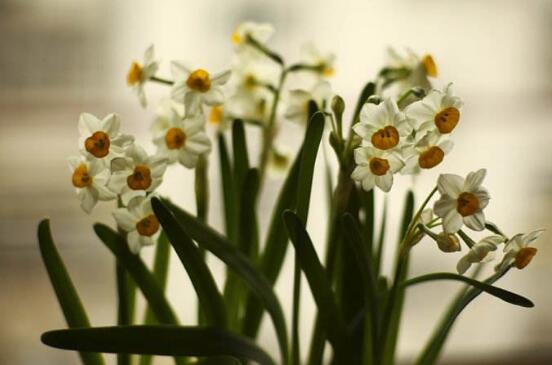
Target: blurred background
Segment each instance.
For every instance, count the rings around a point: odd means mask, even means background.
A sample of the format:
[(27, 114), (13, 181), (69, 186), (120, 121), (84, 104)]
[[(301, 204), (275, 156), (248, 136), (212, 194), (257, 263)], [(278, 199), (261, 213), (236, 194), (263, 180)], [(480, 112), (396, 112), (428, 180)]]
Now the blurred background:
[[(147, 145), (153, 109), (143, 110), (124, 81), (130, 61), (141, 59), (144, 49), (152, 42), (163, 65), (160, 73), (168, 76), (168, 61), (178, 58), (219, 70), (230, 64), (232, 48), (229, 37), (236, 25), (245, 20), (272, 22), (278, 31), (270, 44), (291, 60), (298, 58), (300, 46), (308, 41), (337, 54), (337, 72), (332, 81), (333, 90), (344, 97), (351, 109), (364, 82), (374, 76), (383, 63), (386, 46), (410, 47), (421, 54), (431, 53), (439, 66), (442, 81), (455, 81), (457, 93), (465, 100), (463, 119), (455, 136), (456, 148), (439, 168), (418, 178), (414, 186), (418, 199), (424, 198), (440, 172), (465, 173), (483, 167), (489, 168), (485, 184), (493, 196), (486, 215), (511, 235), (540, 227), (549, 229), (538, 243), (539, 255), (524, 271), (515, 270), (498, 284), (535, 300), (535, 309), (520, 309), (483, 294), (460, 317), (445, 348), (441, 364), (552, 364), (552, 293), (551, 289), (552, 167), (549, 162), (552, 144), (552, 2), (544, 0), (430, 1), (397, 1), (375, 2), (359, 0), (317, 1), (138, 1), (0, 0), (0, 323), (0, 364), (78, 364), (76, 354), (48, 348), (39, 342), (41, 332), (66, 326), (39, 256), (35, 225), (45, 216), (51, 217), (55, 238), (94, 325), (110, 325), (116, 318), (113, 258), (94, 236), (91, 223), (100, 221), (112, 224), (110, 204), (100, 205), (90, 217), (81, 211), (70, 182), (66, 157), (77, 152), (77, 119), (83, 110), (101, 116), (113, 111), (121, 114), (123, 129)], [(398, 353), (401, 363), (409, 363), (422, 347), (459, 285), (452, 282), (418, 286), (408, 293)], [(173, 256), (168, 294), (183, 323), (192, 323), (196, 305), (186, 276)], [(453, 271), (461, 254), (443, 255), (427, 240), (415, 249), (411, 275), (436, 271)], [(169, 170), (162, 191), (193, 211), (193, 174), (176, 167)], [(322, 253), (325, 232), (324, 185), (320, 182), (315, 189), (309, 227)], [(211, 164), (211, 223), (221, 229), (221, 208), (216, 161)], [(412, 185), (411, 179), (401, 177), (389, 198), (393, 224), (397, 220), (406, 188)], [(282, 181), (275, 177), (268, 182), (260, 208), (261, 223), (266, 226), (273, 198)], [(308, 343), (314, 308), (305, 284), (302, 327), (304, 345)], [(289, 261), (276, 287), (289, 315), (291, 271)], [(272, 327), (265, 321), (260, 341), (272, 352), (277, 352)], [(168, 92), (164, 87), (150, 84), (146, 91), (153, 102)], [(323, 181), (323, 165), (319, 162), (315, 179)], [(221, 264), (212, 259), (216, 275), (224, 273)], [(282, 132), (296, 141), (297, 129)], [(391, 251), (386, 252), (386, 270), (390, 271)], [(148, 261), (153, 251), (145, 248), (143, 255)], [(378, 207), (384, 197), (377, 195)]]

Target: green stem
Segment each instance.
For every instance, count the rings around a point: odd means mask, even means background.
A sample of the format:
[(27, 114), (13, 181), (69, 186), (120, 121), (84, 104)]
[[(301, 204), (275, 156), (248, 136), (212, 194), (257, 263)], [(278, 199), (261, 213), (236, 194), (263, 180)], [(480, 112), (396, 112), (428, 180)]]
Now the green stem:
[(167, 85), (173, 85), (174, 83), (175, 82), (165, 79), (154, 76), (152, 76), (149, 80), (159, 83)]
[[(118, 306), (117, 321), (118, 325), (128, 325), (132, 324), (132, 316), (133, 312), (135, 295), (133, 286), (131, 284), (131, 279), (122, 265), (117, 262), (116, 265), (116, 280), (117, 288)], [(131, 358), (129, 354), (117, 354), (117, 365), (131, 365)]]

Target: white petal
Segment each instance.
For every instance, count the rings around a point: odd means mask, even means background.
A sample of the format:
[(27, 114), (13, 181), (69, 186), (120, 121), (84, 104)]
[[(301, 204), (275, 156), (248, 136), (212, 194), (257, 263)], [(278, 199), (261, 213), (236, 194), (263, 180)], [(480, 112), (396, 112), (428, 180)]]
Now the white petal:
[(474, 193), (474, 194), (477, 198), (479, 201), (479, 209), (484, 209), (488, 204), (490, 200), (490, 198), (489, 194), (486, 189), (482, 188), (479, 188), (479, 190), (475, 192)]
[(186, 79), (189, 75), (191, 71), (188, 67), (186, 67), (182, 61), (172, 61), (170, 66), (171, 70), (171, 73), (174, 79), (180, 79), (178, 80)]
[(135, 218), (129, 211), (127, 208), (118, 208), (113, 211), (113, 215), (118, 226), (126, 232), (132, 231), (136, 229), (136, 224), (137, 222)]
[(366, 191), (369, 191), (373, 189), (376, 183), (374, 175), (370, 174), (369, 174), (362, 180), (361, 184), (362, 188)]
[(453, 198), (457, 199), (462, 190), (464, 183), (464, 179), (460, 176), (452, 174), (441, 174), (438, 179), (438, 189), (441, 194), (446, 194)]
[(375, 178), (375, 182), (378, 187), (383, 191), (385, 192), (389, 192), (390, 191), (393, 184), (393, 175), (391, 172), (387, 172), (385, 175), (381, 176), (376, 176)]
[(90, 213), (96, 204), (97, 202), (97, 194), (94, 189), (88, 188), (84, 188), (79, 191), (79, 197), (81, 201), (81, 207), (86, 213), (90, 214)]
[(223, 103), (224, 101), (224, 95), (221, 89), (217, 87), (214, 87), (203, 95), (203, 99), (205, 103), (206, 104), (210, 106), (219, 105)]
[(462, 227), (463, 221), (462, 217), (456, 210), (452, 210), (447, 213), (447, 214), (443, 219), (443, 226), (446, 233), (455, 233)]
[(368, 177), (368, 176), (372, 174), (368, 166), (356, 166), (351, 175), (352, 180), (361, 181)]
[(470, 268), (471, 264), (471, 262), (469, 261), (467, 256), (463, 256), (458, 262), (457, 265), (457, 270), (459, 274), (463, 274)]
[(120, 119), (118, 115), (113, 113), (105, 117), (101, 122), (103, 131), (108, 134), (110, 138), (114, 138), (119, 133), (120, 125)]
[(93, 115), (89, 113), (82, 113), (79, 118), (78, 126), (81, 136), (88, 137), (92, 134), (100, 129), (100, 120)]
[(109, 189), (116, 193), (121, 193), (123, 189), (127, 186), (127, 181), (128, 175), (125, 173), (117, 173), (112, 175), (109, 181), (108, 186)]
[(200, 112), (201, 108), (201, 97), (198, 92), (192, 91), (188, 92), (187, 92), (184, 98), (185, 109), (186, 111), (186, 115), (193, 115)]
[(486, 169), (481, 169), (475, 172), (470, 172), (467, 176), (464, 183), (464, 191), (471, 192), (473, 192), (477, 190), (481, 184), (486, 174)]
[(211, 79), (212, 83), (212, 85), (222, 85), (226, 83), (229, 79), (231, 76), (231, 71), (229, 70), (225, 70), (227, 71), (224, 71), (214, 75), (213, 76)]
[(146, 192), (143, 190), (133, 190), (129, 188), (125, 188), (122, 192), (121, 197), (122, 204), (126, 206), (133, 198), (146, 195)]
[(178, 157), (179, 162), (184, 166), (188, 168), (193, 168), (196, 166), (198, 158), (197, 154), (191, 153), (183, 149), (181, 149), (179, 154)]
[(98, 185), (94, 184), (94, 187), (98, 193), (98, 200), (103, 201), (107, 201), (115, 199), (118, 196), (113, 191), (109, 190), (106, 186)]
[(469, 216), (463, 217), (463, 221), (465, 225), (473, 230), (478, 231), (482, 231), (485, 227), (485, 217), (483, 213), (484, 212), (479, 211)]
[(132, 230), (127, 236), (127, 240), (129, 247), (130, 251), (135, 254), (139, 254), (141, 247), (140, 241), (140, 237), (139, 233), (135, 230)]
[(443, 218), (451, 211), (455, 211), (457, 207), (457, 203), (456, 199), (452, 199), (451, 197), (447, 195), (443, 195), (440, 199), (435, 202), (434, 207), (435, 214), (440, 217)]

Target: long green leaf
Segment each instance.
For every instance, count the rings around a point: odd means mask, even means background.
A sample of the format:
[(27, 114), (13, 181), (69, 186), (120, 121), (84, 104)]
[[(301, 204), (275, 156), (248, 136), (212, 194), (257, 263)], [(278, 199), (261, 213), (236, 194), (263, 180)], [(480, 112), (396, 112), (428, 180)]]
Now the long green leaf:
[(159, 322), (166, 324), (178, 324), (178, 320), (159, 285), (154, 277), (143, 262), (138, 255), (133, 254), (129, 249), (127, 244), (123, 237), (109, 227), (99, 223), (94, 225), (94, 230), (103, 243), (109, 248), (132, 277), (140, 289)]
[[(42, 258), (58, 300), (66, 321), (69, 328), (86, 327), (90, 327), (90, 323), (84, 308), (65, 266), (65, 265), (56, 248), (52, 237), (48, 218), (39, 222), (38, 231), (38, 236), (39, 246)], [(100, 354), (92, 352), (80, 352), (79, 355), (84, 365), (104, 365), (104, 359)]]
[[(115, 262), (116, 283), (117, 293), (117, 325), (132, 325), (133, 315), (135, 306), (136, 288), (130, 276), (119, 262)], [(130, 365), (132, 360), (130, 354), (117, 354), (117, 365)]]
[(237, 214), (234, 191), (235, 193), (234, 180), (227, 146), (223, 133), (218, 133), (218, 146), (220, 163), (221, 179), (222, 179), (221, 183), (223, 191), (225, 225), (226, 235), (229, 238), (230, 242), (234, 242), (236, 238), (237, 218)]
[(42, 335), (42, 342), (50, 346), (69, 350), (92, 351), (108, 353), (124, 353), (181, 356), (207, 357), (212, 356), (229, 356), (248, 359), (263, 365), (276, 365), (269, 355), (247, 338), (239, 336), (218, 328), (208, 327), (192, 327), (157, 325), (140, 326), (101, 327), (84, 329), (56, 330), (47, 332)]
[(272, 288), (271, 284), (261, 272), (255, 268), (254, 264), (223, 237), (209, 226), (204, 224), (188, 213), (170, 202), (165, 201), (173, 213), (184, 228), (187, 234), (201, 246), (215, 255), (244, 280), (251, 292), (256, 294), (263, 304), (269, 313), (273, 322), (276, 332), (281, 353), (281, 360), (282, 364), (287, 364), (288, 354), (287, 334), (286, 325), (282, 309), (279, 301)]
[(235, 193), (238, 200), (241, 195), (242, 186), (249, 168), (249, 163), (247, 145), (244, 126), (242, 121), (238, 119), (233, 122), (232, 131), (232, 139), (234, 167), (233, 171), (234, 173), (234, 179), (236, 192)]
[(335, 294), (332, 289), (326, 273), (319, 260), (311, 240), (303, 225), (300, 218), (294, 213), (287, 210), (284, 214), (284, 219), (288, 233), (296, 251), (296, 256), (306, 277), (319, 312), (321, 322), (324, 324), (325, 330), (336, 354), (339, 363), (347, 364), (349, 357), (349, 351), (347, 351), (347, 331), (337, 305), (335, 298)]
[[(153, 267), (153, 274), (161, 290), (164, 291), (166, 287), (170, 258), (170, 244), (165, 232), (162, 231), (157, 241), (155, 252)], [(155, 316), (149, 305), (147, 305), (144, 318), (144, 324), (148, 325), (157, 323)], [(150, 355), (142, 355), (138, 364), (143, 365), (151, 365), (153, 357)]]
[(152, 207), (155, 213), (168, 237), (170, 242), (187, 272), (199, 298), (199, 302), (208, 324), (224, 328), (226, 327), (226, 311), (224, 301), (218, 290), (214, 279), (209, 269), (201, 256), (197, 247), (182, 227), (168, 208), (166, 208), (160, 200), (154, 199), (152, 202)]
[(197, 365), (241, 365), (241, 362), (237, 359), (233, 357), (227, 356), (213, 356), (201, 360), (197, 362)]
[[(285, 181), (281, 189), (273, 211), (265, 242), (264, 249), (260, 259), (259, 268), (264, 273), (271, 285), (274, 285), (280, 273), (288, 247), (288, 238), (282, 217), (284, 211), (295, 207), (296, 198), (297, 182), (300, 164), (300, 152), (299, 152), (289, 171)], [(250, 337), (255, 338), (258, 332), (263, 313), (263, 306), (254, 293), (249, 293), (245, 311), (245, 317), (243, 321), (243, 333)]]
[(434, 273), (421, 276), (407, 280), (404, 284), (406, 287), (421, 283), (438, 280), (454, 280), (466, 283), (487, 293), (505, 301), (511, 304), (523, 307), (534, 307), (533, 302), (524, 297), (506, 290), (460, 275), (452, 273)]
[[(464, 294), (464, 292), (455, 299), (437, 327), (428, 343), (415, 363), (417, 365), (432, 365), (436, 364), (438, 357), (451, 330), (455, 321), (460, 314), (467, 306), (471, 302), (484, 291), (479, 288), (473, 287)], [(486, 284), (491, 285), (507, 273), (509, 269), (497, 273), (483, 282)]]

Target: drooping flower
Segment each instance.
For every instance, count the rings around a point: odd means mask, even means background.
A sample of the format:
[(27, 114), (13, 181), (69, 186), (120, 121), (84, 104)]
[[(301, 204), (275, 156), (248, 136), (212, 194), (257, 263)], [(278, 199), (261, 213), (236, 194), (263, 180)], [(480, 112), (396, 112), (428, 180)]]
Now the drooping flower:
[(457, 265), (457, 270), (459, 274), (463, 274), (470, 268), (472, 264), (490, 261), (492, 258), (489, 253), (496, 250), (498, 245), (505, 241), (502, 236), (488, 236), (473, 245), (467, 253), (467, 254), (460, 259)]
[(138, 254), (143, 246), (153, 245), (160, 233), (160, 224), (153, 212), (151, 205), (151, 197), (144, 197), (140, 196), (134, 198), (128, 203), (128, 207), (124, 208), (119, 208), (113, 211), (113, 215), (119, 227), (127, 233), (127, 239), (131, 252)]
[(486, 173), (486, 169), (481, 169), (475, 172), (470, 172), (465, 179), (460, 176), (452, 174), (443, 174), (439, 176), (437, 184), (441, 197), (434, 205), (434, 210), (437, 216), (443, 218), (443, 227), (446, 233), (456, 233), (464, 224), (473, 230), (480, 231), (484, 229), (485, 225), (485, 218), (483, 210), (488, 204), (490, 197), (486, 189), (481, 185)]
[(201, 112), (201, 108), (203, 104), (211, 106), (223, 104), (224, 96), (221, 86), (225, 84), (229, 79), (232, 73), (228, 70), (212, 75), (206, 70), (201, 68), (195, 69), (188, 69), (182, 62), (176, 61), (171, 62), (171, 69), (174, 80), (174, 84), (171, 93), (171, 97), (177, 102), (185, 104), (186, 115), (193, 115)]
[(247, 46), (247, 38), (248, 36), (252, 38), (261, 44), (265, 44), (270, 38), (274, 32), (274, 28), (271, 24), (265, 23), (259, 23), (247, 21), (242, 23), (238, 25), (234, 31), (231, 36), (231, 40), (237, 50), (243, 50), (243, 48)]
[(393, 175), (402, 168), (404, 164), (396, 154), (392, 152), (388, 152), (376, 149), (372, 147), (367, 146), (355, 149), (354, 156), (356, 166), (351, 176), (353, 180), (360, 181), (362, 188), (366, 191), (370, 191), (375, 185), (385, 192), (389, 192), (393, 183)]
[(447, 85), (443, 92), (436, 90), (431, 90), (426, 97), (409, 105), (406, 109), (406, 113), (408, 117), (414, 119), (419, 127), (417, 132), (423, 134), (429, 131), (434, 131), (441, 134), (449, 134), (455, 129), (460, 119), (460, 111), (463, 104), (462, 100), (453, 94), (452, 83)]
[(87, 157), (83, 154), (68, 158), (69, 165), (72, 175), (72, 184), (75, 188), (81, 203), (81, 207), (86, 213), (90, 213), (98, 201), (108, 201), (116, 198), (116, 194), (107, 188), (107, 184), (110, 177), (110, 172), (106, 164), (103, 160)]
[(391, 150), (400, 147), (399, 143), (407, 137), (412, 131), (411, 119), (410, 121), (404, 113), (400, 111), (395, 101), (387, 97), (383, 102), (378, 105), (367, 103), (362, 107), (360, 115), (360, 122), (354, 125), (353, 130), (362, 138), (365, 143), (369, 143), (376, 148), (380, 150)]
[(147, 104), (146, 97), (144, 91), (144, 84), (155, 75), (159, 67), (159, 63), (154, 60), (154, 48), (152, 44), (145, 50), (143, 64), (136, 61), (133, 61), (127, 74), (127, 84), (132, 87), (132, 88), (139, 98), (140, 103), (144, 108)]
[(79, 140), (79, 146), (91, 156), (96, 158), (109, 160), (114, 157), (123, 153), (124, 148), (133, 142), (133, 136), (125, 135), (120, 133), (120, 120), (117, 114), (109, 114), (102, 121), (90, 113), (82, 113), (79, 118), (78, 125), (80, 137)]
[(407, 145), (403, 150), (403, 155), (405, 158), (405, 166), (400, 172), (404, 174), (418, 174), (423, 169), (430, 169), (440, 164), (443, 160), (446, 154), (450, 152), (453, 146), (453, 142), (447, 139), (442, 139), (439, 134), (432, 132), (428, 132), (418, 141), (412, 145)]
[(392, 48), (388, 48), (387, 53), (387, 69), (391, 76), (395, 81), (401, 91), (405, 91), (415, 87), (420, 87), (426, 90), (431, 89), (431, 84), (429, 77), (434, 78), (438, 76), (438, 72), (436, 64), (432, 56), (428, 54), (420, 57), (410, 49), (406, 49), (403, 54)]
[(127, 205), (131, 199), (140, 196), (144, 196), (148, 193), (153, 191), (161, 184), (163, 175), (167, 165), (167, 160), (161, 156), (149, 156), (144, 149), (136, 144), (132, 144), (125, 152), (125, 156), (116, 158), (111, 161), (111, 166), (112, 176), (109, 182), (109, 188), (120, 195), (123, 204)]
[(308, 43), (303, 46), (302, 50), (303, 56), (302, 63), (311, 66), (316, 67), (319, 75), (325, 77), (332, 77), (335, 73), (334, 62), (335, 64), (335, 54), (331, 53), (324, 54), (312, 43)]
[(516, 268), (521, 269), (525, 268), (531, 261), (538, 251), (535, 247), (528, 246), (539, 237), (544, 231), (544, 229), (539, 229), (525, 234), (517, 234), (510, 239), (505, 245), (504, 250), (505, 254), (500, 264), (496, 266), (496, 271), (501, 271), (510, 265), (513, 264)]
[(319, 81), (314, 85), (313, 89), (309, 91), (298, 89), (290, 91), (289, 102), (287, 109), (284, 116), (289, 120), (299, 124), (304, 125), (308, 122), (309, 108), (309, 103), (311, 100), (315, 102), (319, 110), (325, 110), (328, 103), (332, 95), (331, 85), (325, 81)]
[(154, 142), (158, 148), (157, 155), (170, 163), (178, 162), (188, 168), (194, 168), (197, 163), (199, 155), (210, 152), (211, 148), (211, 143), (205, 131), (205, 116), (200, 114), (183, 118), (173, 109), (169, 115), (168, 119), (155, 122), (152, 129), (154, 133)]
[(439, 249), (443, 252), (447, 253), (460, 251), (461, 249), (460, 241), (456, 235), (442, 232), (437, 235), (436, 240), (437, 245)]

